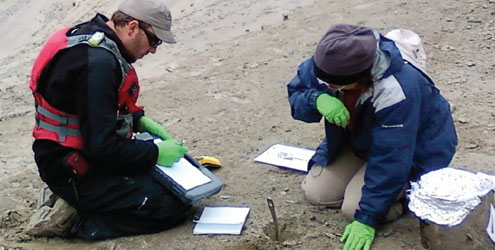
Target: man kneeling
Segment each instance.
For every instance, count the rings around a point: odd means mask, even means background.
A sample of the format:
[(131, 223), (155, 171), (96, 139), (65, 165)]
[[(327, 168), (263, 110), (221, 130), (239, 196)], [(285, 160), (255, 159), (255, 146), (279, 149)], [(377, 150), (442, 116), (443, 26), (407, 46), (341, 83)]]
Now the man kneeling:
[[(110, 20), (99, 14), (87, 22), (55, 32), (48, 40), (34, 64), (30, 84), (36, 102), (36, 125), (33, 131), (35, 159), (42, 179), (54, 194), (61, 198), (37, 214), (40, 220), (31, 222), (34, 226), (28, 233), (47, 236), (60, 233), (89, 239), (102, 239), (128, 235), (154, 233), (178, 225), (191, 215), (192, 209), (190, 205), (185, 204), (152, 178), (151, 171), (156, 164), (169, 166), (178, 160), (187, 152), (187, 148), (169, 135), (166, 129), (156, 122), (144, 116), (143, 108), (136, 105), (139, 92), (138, 79), (132, 63), (149, 53), (154, 53), (162, 42), (175, 43), (171, 30), (171, 13), (160, 0), (125, 0)], [(158, 144), (132, 139), (132, 134), (139, 131), (151, 133), (164, 139)], [(78, 211), (75, 217), (69, 207), (73, 207)], [(49, 220), (57, 216), (57, 221)]]

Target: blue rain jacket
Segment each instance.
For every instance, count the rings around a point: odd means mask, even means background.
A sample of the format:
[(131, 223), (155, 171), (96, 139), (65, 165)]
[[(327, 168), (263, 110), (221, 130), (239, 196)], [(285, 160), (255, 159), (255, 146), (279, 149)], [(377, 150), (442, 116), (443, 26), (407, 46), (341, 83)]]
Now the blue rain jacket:
[[(364, 178), (365, 184), (363, 188), (359, 207), (354, 216), (356, 220), (374, 226), (386, 215), (401, 190), (410, 180), (430, 171), (448, 166), (455, 152), (457, 138), (449, 104), (440, 94), (430, 78), (403, 59), (393, 41), (380, 35), (379, 45), (372, 73), (377, 80), (371, 88), (363, 92), (356, 105), (354, 127), (349, 134), (339, 127), (325, 121), (325, 129), (326, 137), (317, 149), (308, 167), (315, 163), (325, 166), (331, 162), (343, 147), (344, 141), (349, 141), (354, 154), (368, 163)], [(319, 83), (315, 76), (313, 57), (299, 65), (297, 74), (287, 85), (290, 105), (293, 118), (306, 122), (319, 122), (322, 117), (316, 107), (316, 97), (325, 92), (335, 97), (340, 94), (331, 90), (325, 85)]]

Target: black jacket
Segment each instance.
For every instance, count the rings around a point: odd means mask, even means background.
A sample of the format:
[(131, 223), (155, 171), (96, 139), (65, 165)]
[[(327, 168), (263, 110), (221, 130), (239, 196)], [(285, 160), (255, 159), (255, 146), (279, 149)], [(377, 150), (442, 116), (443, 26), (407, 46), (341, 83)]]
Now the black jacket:
[[(82, 44), (59, 52), (44, 69), (40, 77), (38, 89), (41, 94), (48, 103), (59, 110), (78, 115), (80, 120), (80, 127), (84, 145), (82, 153), (92, 166), (92, 171), (98, 171), (127, 174), (144, 172), (155, 165), (158, 157), (158, 149), (153, 143), (127, 139), (116, 134), (117, 121), (116, 117), (118, 97), (118, 89), (121, 83), (122, 77), (120, 66), (113, 54), (105, 49), (92, 47)], [(55, 182), (64, 181), (71, 174), (68, 168), (63, 166), (63, 158), (75, 149), (65, 147), (53, 141), (43, 140), (34, 140), (33, 149), (41, 178), (46, 182)], [(106, 25), (108, 18), (98, 13), (91, 21), (74, 26), (68, 34), (74, 35), (87, 34), (92, 34), (97, 31), (105, 32), (105, 36), (116, 42), (120, 51), (130, 64), (135, 60), (129, 56), (115, 32)], [(139, 112), (134, 115), (134, 125), (145, 112)]]

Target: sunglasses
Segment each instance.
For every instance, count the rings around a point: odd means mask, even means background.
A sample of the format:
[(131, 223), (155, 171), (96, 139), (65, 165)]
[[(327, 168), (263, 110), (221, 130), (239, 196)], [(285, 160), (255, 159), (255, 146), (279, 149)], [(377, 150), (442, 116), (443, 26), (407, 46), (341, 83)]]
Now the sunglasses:
[(138, 25), (139, 28), (143, 30), (149, 42), (149, 45), (154, 48), (156, 48), (163, 42), (158, 37), (149, 31), (148, 31), (143, 27), (140, 25)]
[(347, 85), (342, 85), (342, 86), (331, 84), (328, 83), (317, 77), (317, 79), (320, 84), (324, 84), (325, 85), (330, 89), (338, 91), (344, 91)]

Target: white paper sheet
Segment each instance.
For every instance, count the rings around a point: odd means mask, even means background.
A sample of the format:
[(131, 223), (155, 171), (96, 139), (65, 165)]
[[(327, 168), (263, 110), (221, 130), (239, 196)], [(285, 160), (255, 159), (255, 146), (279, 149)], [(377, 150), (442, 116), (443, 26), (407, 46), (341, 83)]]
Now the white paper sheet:
[(250, 209), (249, 207), (205, 207), (203, 211), (199, 220), (193, 230), (193, 234), (223, 234), (240, 235), (244, 224), (249, 213)]
[(211, 181), (211, 179), (205, 175), (197, 168), (184, 158), (182, 158), (177, 162), (172, 165), (173, 166), (168, 167), (156, 165), (163, 173), (170, 177), (181, 186), (186, 190), (189, 190), (195, 187), (202, 185)]
[(310, 159), (315, 154), (315, 150), (279, 144), (275, 144), (269, 148), (264, 152), (254, 159), (254, 161), (282, 167), (299, 171), (303, 172), (307, 172), (307, 166)]

